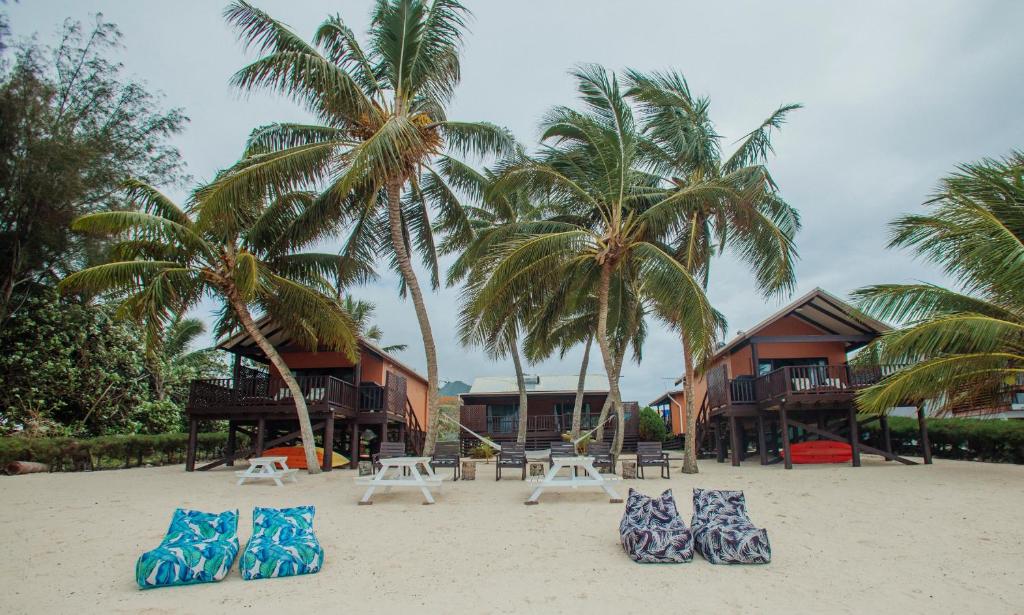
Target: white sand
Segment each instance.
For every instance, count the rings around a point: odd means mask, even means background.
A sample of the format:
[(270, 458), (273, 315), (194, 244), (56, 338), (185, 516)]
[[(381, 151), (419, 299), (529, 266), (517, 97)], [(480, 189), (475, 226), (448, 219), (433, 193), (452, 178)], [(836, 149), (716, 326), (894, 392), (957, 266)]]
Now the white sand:
[[(531, 487), (517, 480), (493, 481), (493, 466), (480, 466), (478, 480), (446, 484), (435, 506), (423, 506), (418, 492), (399, 490), (377, 495), (373, 506), (356, 506), (362, 490), (354, 484), (352, 471), (337, 471), (280, 488), (267, 483), (237, 487), (229, 470), (187, 474), (177, 467), (0, 478), (0, 545), (0, 611), (7, 613), (214, 613), (239, 612), (291, 615), (315, 613), (642, 613), (647, 612), (788, 613), (1021, 613), (1024, 609), (1024, 467), (938, 460), (933, 466), (901, 466), (865, 456), (865, 466), (801, 466), (792, 471), (746, 463), (742, 468), (702, 460), (700, 475), (618, 483), (624, 497), (630, 484), (653, 494), (671, 486), (689, 523), (691, 487), (745, 489), (753, 520), (769, 531), (774, 560), (767, 566), (712, 566), (698, 556), (689, 565), (635, 565), (620, 550), (617, 529), (622, 509), (598, 491), (546, 492), (538, 506), (523, 506)], [(317, 505), (316, 529), (327, 555), (321, 574), (245, 583), (236, 568), (221, 583), (142, 591), (134, 584), (134, 564), (139, 552), (158, 544), (175, 506), (217, 511), (236, 507), (241, 510), (240, 540), (249, 539), (252, 506)]]

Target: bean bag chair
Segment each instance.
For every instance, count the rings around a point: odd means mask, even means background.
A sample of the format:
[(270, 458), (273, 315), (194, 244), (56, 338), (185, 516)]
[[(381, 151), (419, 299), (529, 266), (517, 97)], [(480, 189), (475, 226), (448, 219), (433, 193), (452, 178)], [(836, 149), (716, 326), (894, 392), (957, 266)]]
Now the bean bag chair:
[(240, 559), (240, 569), (243, 579), (248, 580), (292, 576), (319, 572), (323, 562), (323, 550), (313, 532), (314, 505), (281, 509), (256, 507), (253, 512), (253, 533)]
[(136, 564), (136, 581), (142, 589), (157, 587), (220, 581), (227, 575), (239, 550), (239, 542), (237, 537), (238, 511), (226, 511), (218, 514), (177, 508), (164, 539), (156, 549), (143, 553)]
[[(291, 447), (278, 447), (266, 450), (259, 456), (264, 457), (286, 457), (286, 463), (290, 469), (307, 469), (307, 465), (304, 450), (302, 446), (293, 446)], [(331, 468), (337, 468), (347, 466), (350, 461), (342, 455), (332, 451)], [(322, 468), (324, 451), (322, 447), (316, 447), (316, 453), (319, 464)]]
[(623, 517), (620, 523), (620, 539), (624, 550), (630, 558), (639, 563), (680, 563), (692, 561), (693, 556), (693, 537), (678, 512), (671, 489), (667, 490), (658, 498), (652, 498), (630, 488)]
[(713, 564), (765, 564), (771, 561), (771, 550), (766, 531), (754, 526), (748, 516), (743, 492), (693, 489), (694, 514), (691, 523), (696, 551)]

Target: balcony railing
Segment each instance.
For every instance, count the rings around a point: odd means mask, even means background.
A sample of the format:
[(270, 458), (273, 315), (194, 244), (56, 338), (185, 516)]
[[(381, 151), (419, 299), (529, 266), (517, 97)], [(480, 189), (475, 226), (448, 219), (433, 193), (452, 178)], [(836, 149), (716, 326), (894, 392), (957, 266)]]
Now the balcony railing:
[[(480, 412), (465, 411), (465, 406), (460, 422), (468, 428), (482, 433), (495, 434), (515, 434), (518, 430), (519, 418), (517, 414), (502, 416), (488, 416)], [(544, 415), (527, 415), (527, 432), (569, 432), (571, 428), (572, 415), (559, 415), (548, 414)], [(597, 427), (600, 418), (598, 414), (583, 414), (581, 418), (581, 431), (588, 431)], [(609, 422), (607, 428), (614, 429), (614, 415)]]
[(905, 367), (901, 365), (871, 365), (861, 366), (839, 365), (784, 366), (756, 378), (746, 376), (728, 380), (725, 365), (707, 372), (709, 407), (716, 408), (732, 405), (761, 404), (795, 396), (836, 396), (853, 395), (857, 390), (874, 384)]
[[(291, 391), (281, 377), (251, 377), (238, 379), (212, 379), (194, 380), (191, 385), (189, 403), (190, 408), (206, 408), (252, 406), (294, 406), (294, 401)], [(357, 409), (357, 388), (352, 384), (331, 376), (308, 376), (295, 378), (307, 404), (315, 404), (326, 403), (350, 410)]]

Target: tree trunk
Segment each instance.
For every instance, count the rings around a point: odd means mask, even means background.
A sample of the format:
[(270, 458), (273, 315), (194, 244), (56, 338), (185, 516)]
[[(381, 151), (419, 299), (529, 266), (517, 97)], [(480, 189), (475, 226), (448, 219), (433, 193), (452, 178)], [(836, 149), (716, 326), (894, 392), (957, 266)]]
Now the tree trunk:
[(682, 337), (684, 360), (684, 388), (686, 424), (684, 459), (682, 473), (693, 474), (698, 473), (697, 458), (696, 424), (697, 418), (695, 410), (693, 385), (695, 371), (693, 365), (693, 359), (685, 333)]
[(598, 326), (597, 337), (607, 375), (609, 380), (609, 390), (612, 406), (615, 410), (617, 421), (616, 434), (611, 451), (614, 456), (620, 455), (622, 446), (624, 419), (615, 360), (611, 348), (607, 333), (607, 326), (609, 306), (609, 292), (611, 276), (611, 265), (604, 262), (601, 269), (598, 293)]
[[(232, 299), (231, 303), (242, 325), (278, 371), (282, 379), (288, 387), (295, 403), (301, 436), (307, 464), (307, 471), (311, 474), (318, 474), (322, 471), (317, 457), (314, 437), (306, 403), (300, 387), (298, 383), (293, 376), (290, 369), (276, 350), (263, 335), (255, 324), (247, 306), (241, 300)], [(325, 455), (330, 454), (330, 443), (325, 443), (324, 450)]]
[(582, 410), (583, 406), (586, 375), (589, 363), (589, 357), (592, 344), (592, 335), (586, 339), (583, 359), (581, 365), (573, 411), (571, 428), (570, 433), (570, 439), (574, 441), (579, 438), (581, 427)]
[(519, 358), (518, 343), (513, 344), (511, 352), (516, 374), (517, 385), (519, 393), (518, 424), (517, 429), (517, 444), (525, 445), (527, 432), (528, 406), (528, 400), (525, 382), (525, 378), (520, 357)]
[(610, 393), (606, 396), (598, 421), (598, 426), (594, 436), (596, 441), (603, 442), (604, 438), (604, 429), (612, 403), (612, 397)]
[(412, 299), (423, 341), (428, 373), (428, 413), (427, 430), (422, 454), (428, 456), (432, 454), (436, 443), (439, 420), (438, 413), (438, 373), (436, 348), (423, 296), (406, 247), (401, 216), (400, 197), (403, 180), (394, 180), (387, 185), (388, 203), (388, 214), (392, 244), (396, 254), (396, 258), (406, 286)]

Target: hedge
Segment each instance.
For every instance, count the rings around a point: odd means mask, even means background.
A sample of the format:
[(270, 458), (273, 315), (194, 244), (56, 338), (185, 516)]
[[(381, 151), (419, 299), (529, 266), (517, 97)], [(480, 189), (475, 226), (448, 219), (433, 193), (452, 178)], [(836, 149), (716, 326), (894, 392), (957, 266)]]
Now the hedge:
[[(933, 456), (951, 459), (1024, 464), (1024, 421), (1008, 420), (962, 419), (928, 418), (928, 433)], [(919, 431), (916, 419), (901, 417), (890, 417), (889, 424), (894, 451), (899, 454), (920, 455), (918, 444)], [(877, 423), (872, 423), (865, 429), (867, 441), (872, 445), (881, 448), (882, 440), (881, 431)]]
[[(144, 465), (164, 465), (184, 462), (188, 437), (187, 433), (168, 433), (152, 435), (115, 435), (90, 438), (33, 438), (17, 436), (0, 437), (0, 468), (13, 461), (35, 461), (49, 464), (51, 471), (74, 471), (113, 468), (126, 468)], [(202, 458), (219, 456), (226, 447), (227, 434), (223, 432), (198, 433), (197, 456)], [(238, 447), (244, 447), (247, 441), (244, 434), (239, 434)]]

